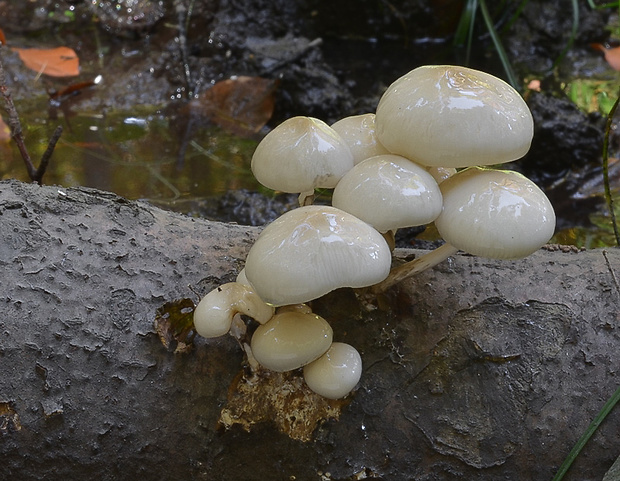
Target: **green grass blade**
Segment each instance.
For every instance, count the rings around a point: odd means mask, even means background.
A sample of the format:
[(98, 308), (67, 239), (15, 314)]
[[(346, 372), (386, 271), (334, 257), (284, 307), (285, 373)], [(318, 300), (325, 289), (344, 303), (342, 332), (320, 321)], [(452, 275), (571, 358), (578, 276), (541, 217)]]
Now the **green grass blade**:
[(613, 118), (620, 102), (620, 89), (618, 92), (618, 97), (614, 103), (607, 117), (603, 147), (602, 158), (603, 156), (603, 175), (605, 194), (608, 208), (610, 212), (611, 220), (614, 233), (616, 239), (616, 243), (620, 248), (620, 235), (615, 214), (613, 197), (611, 192), (608, 168), (608, 163), (609, 153), (608, 151), (610, 134)]
[(522, 12), (526, 6), (529, 1), (530, 0), (521, 0), (521, 1), (515, 12), (510, 19), (502, 29), (502, 32), (507, 32), (521, 15)]
[(599, 9), (615, 7), (620, 7), (620, 2), (614, 2), (597, 5), (595, 4), (594, 0), (587, 0), (590, 7), (590, 8), (595, 9)]
[(602, 422), (620, 399), (620, 388), (619, 386), (612, 396), (608, 400), (581, 437), (579, 439), (566, 458), (558, 470), (552, 481), (560, 481), (564, 476), (576, 458), (590, 438)]
[(476, 13), (478, 5), (477, 4), (477, 0), (467, 0), (460, 18), (459, 23), (455, 32), (454, 43), (455, 46), (461, 46), (466, 45), (465, 64), (469, 64), (473, 37)]
[(459, 22), (454, 35), (454, 46), (464, 46), (468, 37), (470, 37), (470, 33), (472, 29), (477, 8), (477, 0), (467, 0), (466, 4), (464, 5), (462, 13), (460, 17)]
[(479, 5), (485, 24), (493, 42), (507, 77), (508, 82), (517, 90), (521, 92), (522, 87), (515, 74), (495, 28), (487, 7), (485, 0), (479, 0)]
[(571, 0), (572, 9), (573, 15), (573, 19), (572, 23), (571, 34), (567, 43), (564, 48), (554, 62), (553, 67), (551, 68), (556, 68), (561, 61), (572, 46), (577, 36), (579, 24), (579, 9), (578, 0)]

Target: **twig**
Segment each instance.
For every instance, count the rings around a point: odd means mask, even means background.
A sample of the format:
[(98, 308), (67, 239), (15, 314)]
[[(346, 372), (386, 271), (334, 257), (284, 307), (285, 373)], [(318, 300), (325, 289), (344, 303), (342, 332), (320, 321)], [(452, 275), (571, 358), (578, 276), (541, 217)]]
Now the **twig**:
[(31, 180), (40, 184), (45, 173), (56, 144), (59, 139), (62, 132), (62, 126), (57, 127), (53, 135), (48, 144), (48, 146), (42, 157), (38, 168), (35, 167), (25, 145), (25, 141), (20, 120), (11, 95), (10, 90), (7, 86), (5, 73), (3, 67), (2, 61), (0, 56), (0, 92), (4, 98), (8, 115), (8, 125), (11, 131), (11, 135), (17, 146), (23, 159), (29, 176)]
[(611, 192), (608, 168), (608, 160), (609, 156), (608, 151), (610, 133), (614, 116), (620, 101), (620, 89), (618, 90), (618, 96), (611, 109), (607, 117), (602, 153), (603, 169), (603, 176), (605, 192), (605, 196), (610, 213), (612, 225), (616, 241), (617, 246), (620, 247), (620, 235), (615, 214), (614, 205), (614, 200)]
[(8, 124), (11, 131), (11, 135), (17, 145), (18, 148), (25, 163), (29, 176), (33, 181), (36, 174), (36, 169), (33, 164), (25, 146), (23, 134), (20, 121), (12, 99), (10, 91), (6, 84), (6, 78), (1, 59), (0, 60), (0, 91), (5, 100), (8, 117)]
[(185, 5), (183, 0), (176, 0), (175, 3), (176, 12), (178, 16), (178, 31), (179, 47), (181, 56), (185, 86), (185, 95), (188, 100), (192, 99), (194, 94), (191, 83), (191, 75), (189, 61), (187, 42), (187, 32), (189, 25), (190, 18), (193, 8), (193, 0), (190, 1), (189, 6)]
[(63, 131), (63, 126), (58, 126), (55, 130), (51, 138), (45, 151), (42, 156), (38, 169), (36, 171), (35, 178), (31, 179), (40, 184), (42, 183), (42, 178), (46, 170), (56, 145)]

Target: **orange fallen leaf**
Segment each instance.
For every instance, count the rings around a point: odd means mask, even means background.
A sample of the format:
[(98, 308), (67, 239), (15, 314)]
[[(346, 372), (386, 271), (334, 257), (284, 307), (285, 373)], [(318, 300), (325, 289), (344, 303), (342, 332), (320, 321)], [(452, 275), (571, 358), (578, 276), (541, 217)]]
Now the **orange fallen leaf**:
[(28, 68), (39, 73), (43, 73), (50, 76), (59, 77), (75, 76), (79, 75), (79, 59), (76, 53), (73, 49), (66, 47), (59, 47), (50, 49), (31, 49), (13, 48), (18, 54), (20, 58)]
[(2, 29), (0, 29), (0, 42), (2, 45), (6, 45), (6, 38), (4, 33)]
[(203, 113), (212, 121), (224, 129), (241, 136), (247, 136), (257, 133), (269, 120), (273, 113), (275, 100), (274, 93), (280, 81), (256, 77), (240, 76), (221, 81), (216, 83), (200, 97), (199, 102)]
[(593, 43), (589, 45), (595, 49), (603, 52), (605, 59), (610, 66), (616, 71), (620, 71), (620, 47), (608, 48), (602, 44), (598, 43)]

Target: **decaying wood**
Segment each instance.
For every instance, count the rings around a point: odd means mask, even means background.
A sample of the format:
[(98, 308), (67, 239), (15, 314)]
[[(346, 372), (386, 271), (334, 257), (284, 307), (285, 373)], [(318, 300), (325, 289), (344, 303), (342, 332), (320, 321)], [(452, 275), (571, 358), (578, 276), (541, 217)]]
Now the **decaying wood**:
[[(619, 384), (620, 254), (617, 249), (580, 252), (541, 251), (524, 260), (499, 262), (459, 255), (430, 271), (402, 283), (369, 305), (366, 297), (345, 288), (313, 303), (314, 310), (332, 322), (335, 340), (347, 342), (361, 350), (365, 370), (357, 391), (346, 401), (325, 406), (317, 418), (318, 404), (292, 376), (281, 382), (268, 373), (249, 373), (240, 346), (229, 336), (214, 340), (195, 339), (193, 348), (181, 353), (164, 347), (153, 325), (157, 309), (169, 301), (187, 297), (195, 299), (217, 285), (233, 279), (259, 229), (193, 219), (99, 191), (40, 186), (8, 181), (0, 182), (0, 445), (0, 479), (201, 480), (348, 480), (372, 478), (391, 480), (549, 480), (582, 431)], [(600, 480), (620, 453), (620, 413), (613, 411), (565, 479)], [(399, 258), (414, 255), (414, 251), (397, 251)]]

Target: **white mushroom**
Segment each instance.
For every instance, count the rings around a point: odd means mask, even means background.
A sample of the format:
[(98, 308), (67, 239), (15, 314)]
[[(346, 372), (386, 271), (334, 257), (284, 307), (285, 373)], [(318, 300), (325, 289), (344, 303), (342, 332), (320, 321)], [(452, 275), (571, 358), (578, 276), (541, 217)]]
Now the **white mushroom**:
[(498, 259), (514, 259), (526, 257), (547, 243), (554, 233), (556, 219), (552, 205), (538, 186), (518, 172), (473, 167), (459, 172), (440, 184), (444, 203), (441, 213), (435, 221), (435, 226), (446, 243), (437, 249), (393, 270), (385, 281), (374, 289), (381, 291), (405, 278), (435, 265), (461, 250), (477, 256)]
[(309, 388), (321, 396), (331, 399), (338, 399), (343, 397), (350, 393), (359, 381), (362, 371), (362, 362), (361, 357), (355, 348), (347, 344), (338, 342), (334, 342), (326, 353), (311, 363), (305, 366), (303, 370), (304, 379)]
[(235, 282), (231, 282), (218, 287), (207, 294), (198, 304), (194, 312), (194, 326), (197, 333), (206, 338), (218, 337), (227, 333), (230, 329), (234, 316), (239, 313), (247, 315), (260, 323), (266, 323), (274, 314), (274, 308), (266, 304), (247, 286)]
[(300, 205), (305, 205), (313, 196), (315, 188), (333, 188), (344, 174), (353, 166), (353, 156), (348, 146), (338, 133), (321, 120), (309, 117), (298, 116), (286, 120), (272, 131), (259, 143), (252, 157), (251, 168), (254, 175), (259, 182), (270, 189), (291, 193), (300, 193)]
[(456, 173), (456, 169), (447, 167), (427, 167), (427, 172), (432, 175), (438, 184), (449, 178)]
[(254, 358), (264, 367), (271, 370), (281, 372), (297, 369), (317, 359), (328, 350), (332, 343), (332, 330), (329, 324), (321, 317), (315, 314), (301, 312), (289, 311), (274, 315), (268, 322), (258, 327), (252, 337), (250, 346)]
[(376, 136), (388, 150), (426, 166), (461, 167), (497, 164), (521, 158), (529, 149), (533, 135), (533, 119), (528, 107), (518, 92), (504, 81), (489, 74), (464, 67), (440, 65), (418, 67), (392, 83), (380, 100), (376, 113)]
[(248, 253), (245, 268), (246, 277), (257, 293), (264, 301), (275, 306), (308, 302), (340, 287), (363, 287), (375, 284), (387, 277), (391, 263), (391, 252), (384, 238), (371, 226), (350, 214), (330, 206), (308, 206), (295, 209), (284, 214), (265, 228)]
[(442, 210), (442, 195), (436, 181), (424, 168), (403, 157), (392, 154), (385, 154), (369, 158), (358, 164), (343, 177), (333, 192), (332, 205), (352, 214), (368, 223), (383, 233), (401, 228), (423, 225), (434, 221)]
[(375, 114), (371, 113), (346, 117), (332, 124), (332, 128), (343, 138), (349, 147), (353, 155), (354, 163), (357, 164), (366, 159), (375, 155), (388, 154), (389, 152), (377, 139), (375, 131)]

